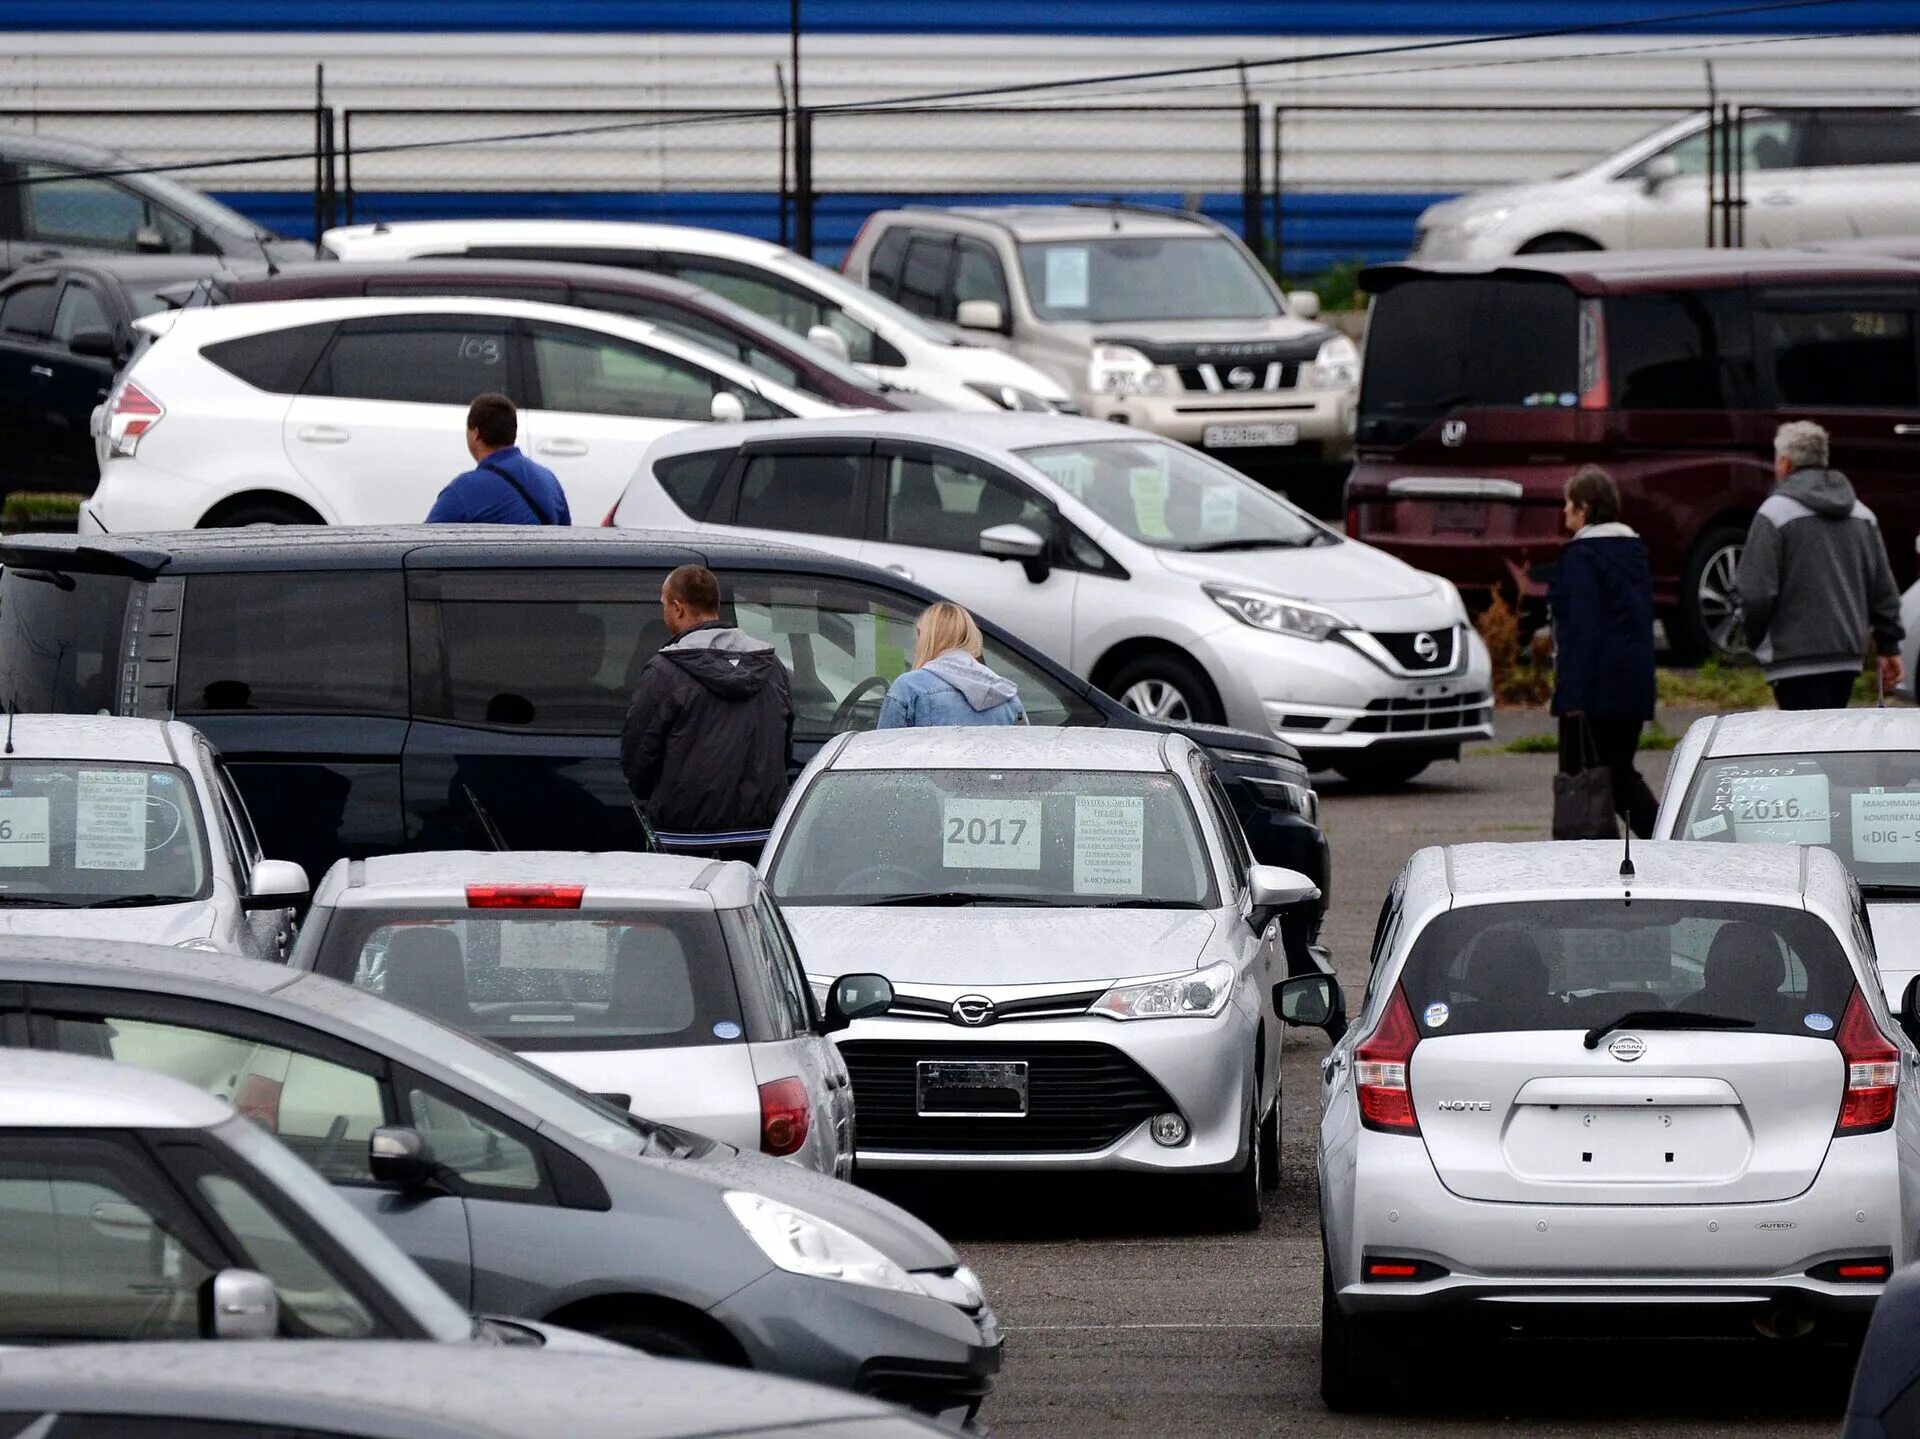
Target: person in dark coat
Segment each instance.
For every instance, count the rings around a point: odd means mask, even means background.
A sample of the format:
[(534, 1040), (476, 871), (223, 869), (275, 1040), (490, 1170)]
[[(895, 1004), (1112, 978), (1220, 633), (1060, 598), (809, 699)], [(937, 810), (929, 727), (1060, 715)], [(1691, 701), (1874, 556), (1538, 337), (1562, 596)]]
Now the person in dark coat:
[(674, 570), (662, 585), (661, 604), (670, 640), (643, 668), (621, 733), (621, 770), (663, 848), (737, 856), (740, 850), (757, 851), (788, 792), (791, 763), (793, 716), (790, 676), (772, 646), (720, 620), (718, 581), (707, 568), (690, 564)]
[(1600, 763), (1612, 772), (1615, 812), (1625, 816), (1635, 836), (1650, 837), (1659, 805), (1634, 765), (1642, 726), (1655, 712), (1652, 584), (1646, 543), (1620, 519), (1620, 498), (1614, 482), (1604, 470), (1590, 464), (1567, 481), (1563, 516), (1572, 537), (1564, 547), (1550, 592), (1555, 648), (1555, 686), (1551, 711), (1560, 718), (1559, 761), (1561, 773), (1574, 774)]
[(467, 447), (476, 467), (457, 476), (439, 493), (425, 523), (479, 523), (569, 526), (572, 522), (564, 490), (553, 472), (524, 455), (517, 446), (517, 409), (505, 395), (485, 393), (471, 401), (467, 421)]

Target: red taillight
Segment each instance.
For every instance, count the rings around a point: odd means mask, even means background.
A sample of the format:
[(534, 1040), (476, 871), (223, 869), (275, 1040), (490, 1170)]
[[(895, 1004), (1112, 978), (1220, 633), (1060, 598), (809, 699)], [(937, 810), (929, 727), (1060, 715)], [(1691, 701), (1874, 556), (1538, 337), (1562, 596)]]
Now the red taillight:
[(1860, 1264), (1839, 1264), (1836, 1271), (1839, 1278), (1845, 1280), (1860, 1280), (1883, 1279), (1888, 1276), (1889, 1266), (1884, 1263), (1864, 1263)]
[(130, 380), (121, 385), (109, 413), (108, 433), (110, 454), (116, 457), (129, 457), (135, 454), (140, 438), (164, 418), (165, 410), (154, 398)]
[(1846, 1086), (1835, 1134), (1856, 1134), (1884, 1130), (1891, 1125), (1895, 1110), (1900, 1068), (1899, 1050), (1882, 1033), (1859, 989), (1854, 990), (1834, 1038), (1846, 1066)]
[(615, 527), (615, 517), (619, 508), (620, 502), (617, 498), (615, 502), (606, 514), (601, 523), (601, 527)]
[(1360, 534), (1360, 507), (1356, 504), (1350, 504), (1346, 511), (1346, 533), (1351, 538), (1358, 538)]
[(1367, 1276), (1371, 1279), (1412, 1279), (1418, 1272), (1417, 1266), (1410, 1263), (1368, 1263), (1367, 1268)]
[(585, 886), (549, 884), (503, 884), (481, 885), (467, 885), (466, 894), (468, 907), (476, 908), (579, 909)]
[(1383, 1018), (1370, 1037), (1359, 1045), (1355, 1054), (1355, 1077), (1363, 1125), (1371, 1129), (1417, 1135), (1419, 1128), (1411, 1100), (1408, 1072), (1411, 1057), (1419, 1039), (1404, 992), (1397, 986), (1388, 1000)]
[(247, 1074), (240, 1079), (231, 1101), (235, 1110), (271, 1133), (277, 1133), (279, 1105), (283, 1089), (281, 1082), (258, 1074)]
[(1610, 391), (1606, 355), (1604, 311), (1598, 299), (1582, 300), (1579, 318), (1579, 409), (1606, 411), (1610, 406)]
[(793, 1154), (803, 1146), (808, 1136), (810, 1123), (810, 1105), (805, 1085), (797, 1078), (786, 1078), (759, 1085), (761, 1116), (761, 1148), (764, 1153), (777, 1157)]

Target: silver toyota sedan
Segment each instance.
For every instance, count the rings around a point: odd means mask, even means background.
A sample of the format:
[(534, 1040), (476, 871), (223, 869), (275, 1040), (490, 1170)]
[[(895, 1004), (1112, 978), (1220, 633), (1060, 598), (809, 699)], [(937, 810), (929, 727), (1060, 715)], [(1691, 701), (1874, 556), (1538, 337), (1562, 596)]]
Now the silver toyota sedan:
[(1616, 843), (1478, 845), (1420, 850), (1400, 874), (1382, 911), (1363, 1011), (1324, 1063), (1319, 1168), (1324, 1257), (1321, 1335), (1322, 1395), (1334, 1409), (1379, 1403), (1419, 1327), (1549, 1329), (1571, 1318), (1623, 1330), (1656, 1324), (1710, 1334), (1732, 1324), (1790, 1338), (1829, 1318), (1863, 1319), (1892, 1270), (1912, 1258), (1920, 1180), (1920, 1090), (1913, 1047), (1885, 1005), (1855, 887), (1841, 862), (1824, 848), (1653, 843), (1633, 846), (1629, 870)]
[(1331, 999), (1331, 980), (1315, 973), (1287, 980), (1277, 911), (1318, 897), (1317, 887), (1296, 872), (1253, 865), (1239, 826), (1203, 752), (1181, 736), (1115, 730), (934, 728), (843, 735), (824, 748), (798, 781), (774, 827), (762, 862), (817, 988), (847, 969), (883, 968), (893, 985), (892, 1007), (835, 1035), (854, 1081), (859, 1162), (865, 1169), (1129, 1170), (1194, 1176), (1211, 1188), (1211, 1219), (1230, 1228), (1258, 1225), (1260, 1188), (1276, 1183), (1282, 1023), (1321, 1023)]

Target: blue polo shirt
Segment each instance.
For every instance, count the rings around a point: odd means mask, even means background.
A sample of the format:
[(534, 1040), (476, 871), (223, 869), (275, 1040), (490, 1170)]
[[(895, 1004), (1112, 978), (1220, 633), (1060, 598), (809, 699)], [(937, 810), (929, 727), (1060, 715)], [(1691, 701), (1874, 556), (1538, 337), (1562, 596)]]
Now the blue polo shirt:
[(509, 446), (494, 452), (473, 469), (458, 475), (441, 491), (425, 520), (429, 523), (559, 524), (571, 525), (571, 518), (563, 488), (551, 471), (524, 456), (516, 446)]

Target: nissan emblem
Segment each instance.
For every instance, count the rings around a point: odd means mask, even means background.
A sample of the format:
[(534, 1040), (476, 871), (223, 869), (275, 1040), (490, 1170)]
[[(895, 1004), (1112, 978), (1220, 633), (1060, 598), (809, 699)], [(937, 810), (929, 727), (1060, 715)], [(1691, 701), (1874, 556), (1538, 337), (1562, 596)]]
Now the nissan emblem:
[(1647, 1051), (1643, 1041), (1631, 1034), (1623, 1034), (1613, 1040), (1608, 1046), (1608, 1052), (1615, 1058), (1623, 1062), (1632, 1062), (1639, 1059)]

